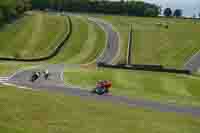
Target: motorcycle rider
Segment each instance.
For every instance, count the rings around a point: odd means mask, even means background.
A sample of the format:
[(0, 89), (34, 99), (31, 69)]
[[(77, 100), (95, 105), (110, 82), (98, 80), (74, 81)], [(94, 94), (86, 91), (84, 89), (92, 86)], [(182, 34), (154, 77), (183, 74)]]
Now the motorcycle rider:
[(99, 93), (100, 95), (105, 93), (109, 93), (109, 88), (113, 87), (112, 86), (112, 85), (111, 81), (105, 80), (99, 80), (96, 85), (96, 88), (91, 92), (95, 93)]
[(46, 70), (42, 73), (44, 73), (44, 77), (46, 81), (47, 80), (49, 79), (49, 75), (50, 75), (48, 70)]
[(35, 81), (40, 77), (41, 73), (39, 72), (33, 72), (33, 74), (31, 78), (31, 81), (34, 82)]

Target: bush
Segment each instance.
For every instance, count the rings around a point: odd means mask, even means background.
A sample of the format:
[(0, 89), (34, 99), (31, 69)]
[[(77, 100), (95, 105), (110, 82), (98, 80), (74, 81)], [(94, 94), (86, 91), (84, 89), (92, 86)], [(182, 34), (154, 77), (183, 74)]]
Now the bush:
[(144, 15), (145, 16), (153, 17), (157, 16), (157, 10), (156, 10), (153, 8), (147, 8), (146, 10), (145, 8)]
[(32, 1), (28, 0), (1, 0), (0, 3), (0, 24), (4, 24), (2, 23), (12, 20), (14, 18), (15, 18), (24, 13), (24, 11), (28, 10), (28, 8), (29, 10), (31, 6), (30, 5), (31, 3), (30, 2)]
[(3, 13), (1, 9), (0, 10), (0, 25), (3, 23), (4, 19)]

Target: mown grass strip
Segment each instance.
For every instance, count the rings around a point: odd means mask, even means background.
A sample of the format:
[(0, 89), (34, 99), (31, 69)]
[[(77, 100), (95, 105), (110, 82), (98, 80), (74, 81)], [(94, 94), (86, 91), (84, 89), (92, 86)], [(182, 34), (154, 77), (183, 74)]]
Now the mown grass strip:
[(73, 64), (85, 64), (89, 63), (94, 60), (98, 57), (102, 50), (105, 45), (105, 34), (98, 26), (94, 24), (89, 22), (86, 17), (76, 16), (71, 16), (72, 24), (73, 29), (72, 34), (69, 40), (61, 51), (56, 57), (49, 61), (52, 63), (61, 62)]
[(0, 132), (10, 132), (31, 133), (35, 132), (40, 133), (59, 132), (77, 132), (86, 133), (101, 132), (108, 133), (113, 132), (118, 133), (131, 132), (144, 133), (148, 132), (149, 133), (162, 132), (166, 133), (177, 132), (189, 132), (198, 133), (200, 128), (200, 122), (198, 118), (196, 118), (182, 114), (169, 113), (165, 113), (157, 112), (146, 109), (140, 109), (136, 107), (131, 108), (121, 104), (118, 105), (107, 102), (102, 102), (94, 100), (86, 99), (82, 99), (78, 97), (66, 96), (62, 94), (53, 94), (45, 92), (40, 92), (28, 90), (22, 90), (12, 87), (0, 86), (0, 106), (2, 107), (0, 113)]
[(83, 43), (82, 41), (82, 46), (80, 52), (69, 60), (68, 63), (83, 63), (81, 64), (88, 63), (96, 63), (94, 62), (99, 55), (100, 57), (101, 51), (102, 53), (104, 46), (105, 48), (105, 34), (103, 30), (95, 24), (91, 22), (86, 18), (82, 17), (82, 21), (83, 19), (84, 23), (87, 23), (88, 27), (88, 33), (87, 38), (85, 35), (86, 39)]
[[(2, 56), (0, 57), (19, 58), (23, 59), (26, 58), (38, 58), (42, 56), (46, 56), (47, 54), (51, 52), (51, 50), (55, 48), (55, 44), (65, 34), (66, 34), (67, 27), (66, 26), (65, 17), (58, 16), (40, 12), (34, 12), (30, 14), (30, 13), (20, 20), (17, 20), (17, 22), (9, 25), (0, 32), (1, 36), (0, 39), (2, 42), (2, 46), (1, 44), (2, 53), (1, 51)], [(3, 54), (6, 53), (5, 55)]]
[(63, 46), (64, 46), (65, 42), (70, 38), (72, 31), (71, 21), (70, 17), (66, 17), (68, 18), (69, 25), (68, 29), (69, 27), (68, 33), (63, 36), (64, 37), (55, 44), (57, 44), (54, 50), (48, 55), (42, 57), (34, 58), (27, 59), (19, 58), (11, 58), (7, 57), (9, 58), (5, 57), (4, 59), (4, 57), (0, 57), (0, 60), (5, 61), (16, 61), (29, 62), (33, 62), (44, 61), (52, 58), (58, 54)]

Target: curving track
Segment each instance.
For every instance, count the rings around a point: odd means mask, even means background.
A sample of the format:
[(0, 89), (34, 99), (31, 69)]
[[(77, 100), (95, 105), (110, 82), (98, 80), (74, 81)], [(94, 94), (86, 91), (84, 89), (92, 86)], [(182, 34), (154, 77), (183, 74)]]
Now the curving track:
[(184, 66), (184, 69), (189, 70), (193, 72), (197, 72), (200, 68), (200, 52), (197, 53), (188, 60)]
[[(59, 93), (63, 93), (67, 95), (80, 96), (78, 97), (93, 99), (104, 101), (108, 101), (113, 103), (116, 104), (125, 104), (131, 107), (140, 107), (148, 109), (156, 110), (162, 112), (170, 112), (181, 113), (194, 116), (196, 117), (200, 117), (200, 107), (199, 107), (179, 106), (171, 104), (162, 104), (158, 102), (155, 102), (146, 100), (136, 99), (132, 99), (122, 96), (98, 96), (90, 94), (89, 92), (85, 90), (81, 90), (80, 88), (76, 88), (68, 87), (55, 81), (46, 81), (40, 82), (43, 80), (42, 79), (39, 81), (35, 83), (31, 83), (27, 80), (28, 81), (23, 80), (23, 82), (15, 79), (15, 77), (12, 77), (9, 81), (9, 83), (16, 84), (18, 85), (32, 88), (34, 90), (46, 90)], [(19, 75), (15, 75), (17, 76), (21, 75), (20, 73)], [(40, 89), (42, 88), (47, 88), (45, 89)]]
[(99, 57), (97, 59), (97, 63), (100, 62), (106, 63), (108, 64), (112, 64), (114, 59), (117, 55), (119, 50), (119, 38), (118, 33), (114, 31), (111, 24), (109, 24), (102, 20), (95, 18), (89, 18), (89, 20), (95, 23), (105, 31), (107, 35), (107, 45), (105, 49), (104, 50), (103, 54)]
[[(170, 104), (162, 104), (158, 102), (148, 101), (149, 100), (134, 99), (130, 99), (126, 97), (122, 96), (97, 96), (90, 94), (88, 91), (84, 90), (79, 89), (81, 88), (72, 87), (64, 85), (62, 76), (65, 65), (60, 64), (62, 65), (51, 65), (45, 68), (37, 68), (18, 72), (12, 76), (8, 79), (6, 79), (6, 83), (18, 85), (16, 86), (23, 86), (31, 88), (34, 90), (46, 90), (54, 92), (59, 92), (64, 93), (67, 95), (79, 96), (85, 98), (90, 98), (103, 101), (109, 101), (118, 104), (123, 103), (121, 104), (126, 104), (132, 107), (143, 107), (143, 108), (156, 110), (162, 112), (169, 112), (184, 113), (186, 114), (195, 116), (200, 117), (200, 107), (179, 106)], [(103, 54), (98, 59), (98, 61), (109, 63), (112, 63), (113, 59), (117, 54), (119, 46), (119, 37), (118, 37), (116, 32), (112, 30), (112, 29), (111, 25), (104, 22), (98, 19), (90, 18), (90, 20), (96, 23), (100, 26), (106, 31), (107, 35), (107, 46)], [(46, 81), (42, 78), (34, 83), (31, 83), (29, 80), (33, 71), (43, 71), (44, 69), (48, 69), (51, 74), (50, 79)], [(46, 88), (47, 89), (42, 89), (42, 88)]]

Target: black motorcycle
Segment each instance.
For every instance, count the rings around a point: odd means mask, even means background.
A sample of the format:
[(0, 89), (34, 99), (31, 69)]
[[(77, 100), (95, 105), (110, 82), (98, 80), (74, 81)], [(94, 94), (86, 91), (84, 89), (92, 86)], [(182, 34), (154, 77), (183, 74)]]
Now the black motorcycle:
[(36, 73), (38, 72), (34, 72), (33, 75), (32, 75), (30, 80), (31, 82), (35, 82), (40, 76), (40, 72)]
[(110, 91), (106, 88), (102, 88), (98, 87), (99, 88), (95, 88), (90, 92), (93, 94), (102, 95), (110, 93), (108, 92)]

